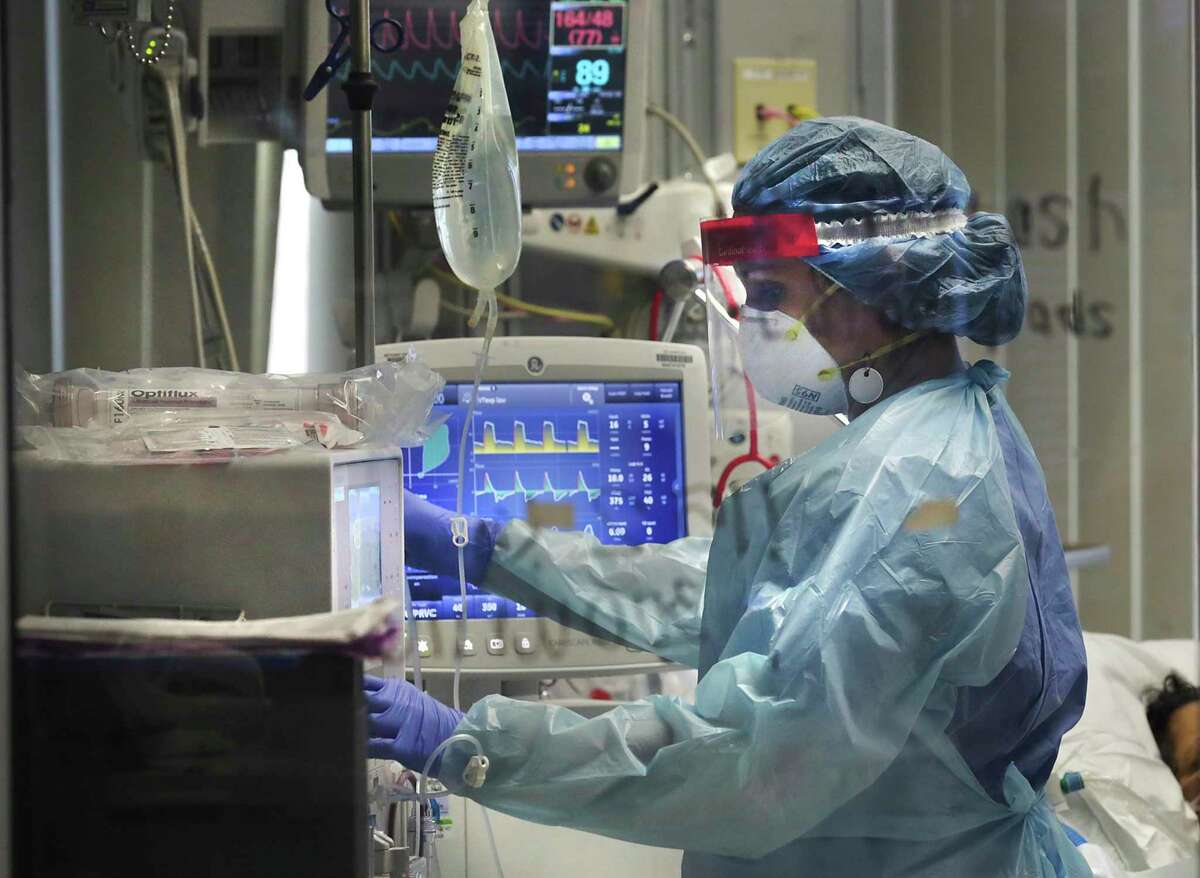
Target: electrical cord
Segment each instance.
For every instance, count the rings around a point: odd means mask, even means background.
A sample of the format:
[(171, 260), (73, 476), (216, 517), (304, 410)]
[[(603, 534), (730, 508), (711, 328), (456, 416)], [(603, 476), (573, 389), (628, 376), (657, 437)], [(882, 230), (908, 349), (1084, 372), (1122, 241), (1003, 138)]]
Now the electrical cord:
[(193, 210), (190, 195), (190, 186), (187, 169), (186, 148), (181, 104), (178, 89), (180, 76), (178, 68), (173, 65), (148, 67), (161, 78), (168, 107), (170, 136), (173, 151), (177, 185), (179, 192), (185, 235), (185, 247), (191, 292), (194, 340), (197, 363), (200, 368), (206, 368), (202, 311), (197, 272), (195, 245), (192, 222)]
[[(460, 316), (470, 317), (474, 313), (472, 309), (464, 308), (449, 302), (439, 301), (439, 308)], [(499, 314), (499, 319), (506, 320), (523, 319), (529, 316), (527, 313), (514, 311), (501, 311)]]
[(545, 316), (575, 322), (594, 324), (610, 330), (615, 328), (615, 323), (610, 317), (602, 314), (540, 305), (517, 299), (502, 293), (496, 292), (496, 299), (513, 309), (541, 316)]
[(688, 126), (677, 116), (659, 105), (649, 102), (646, 107), (647, 114), (659, 118), (678, 134), (697, 163), (699, 171), (710, 188), (714, 203), (716, 217), (725, 217), (726, 213), (723, 200), (716, 182), (707, 168), (707, 159), (698, 141)]
[[(514, 310), (568, 321), (595, 324), (611, 330), (615, 328), (615, 322), (606, 315), (595, 312), (581, 311), (534, 304), (520, 300), (499, 292), (494, 292), (496, 300), (503, 303)], [(432, 275), (447, 282), (463, 286), (455, 275), (435, 265), (430, 265), (429, 270)]]
[(227, 314), (225, 301), (208, 244), (198, 217), (193, 206), (191, 212), (192, 226), (208, 279), (211, 297), (216, 311), (229, 360), (230, 371), (240, 371), (240, 363)]
[[(611, 318), (602, 313), (554, 307), (530, 303), (499, 292), (495, 291), (496, 300), (507, 306), (514, 312), (519, 312), (573, 322), (585, 323), (597, 325), (609, 330), (615, 329), (615, 323)], [(460, 287), (464, 286), (459, 279), (450, 272), (432, 263), (428, 267), (428, 271), (436, 277)], [(395, 211), (387, 211), (387, 219), (397, 236), (403, 241), (407, 237)], [(451, 303), (439, 303), (441, 308), (455, 314), (466, 315), (474, 313)], [(498, 319), (512, 319), (519, 315), (508, 312), (498, 314)]]
[(186, 150), (186, 142), (179, 91), (179, 70), (173, 65), (152, 65), (147, 69), (160, 77), (168, 104), (169, 126), (170, 158), (186, 230), (185, 249), (187, 256), (192, 297), (193, 326), (197, 339), (197, 363), (203, 368), (207, 365), (204, 350), (204, 320), (198, 281), (199, 277), (196, 253), (198, 249), (207, 280), (207, 290), (217, 317), (228, 357), (228, 366), (231, 371), (240, 371), (240, 363), (228, 318), (225, 301), (208, 242), (190, 196), (190, 180)]

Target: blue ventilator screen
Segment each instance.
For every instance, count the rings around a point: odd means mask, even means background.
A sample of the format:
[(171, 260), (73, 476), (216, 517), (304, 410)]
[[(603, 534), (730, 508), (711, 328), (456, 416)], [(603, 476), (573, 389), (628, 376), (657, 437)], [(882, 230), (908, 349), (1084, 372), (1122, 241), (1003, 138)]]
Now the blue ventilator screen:
[[(465, 513), (501, 522), (519, 518), (535, 524), (587, 532), (606, 544), (636, 545), (648, 542), (666, 543), (686, 535), (682, 391), (680, 382), (639, 382), (635, 383), (521, 383), (482, 385), (469, 436), (463, 489)], [(450, 416), (423, 447), (405, 450), (405, 487), (445, 509), (455, 509), (459, 442), (472, 388), (471, 384), (447, 384), (433, 412)], [(415, 618), (429, 620), (453, 619), (461, 616), (460, 586), (456, 578), (432, 575), (411, 567), (407, 569)], [(516, 602), (484, 592), (468, 584), (468, 618), (527, 618), (536, 614)]]

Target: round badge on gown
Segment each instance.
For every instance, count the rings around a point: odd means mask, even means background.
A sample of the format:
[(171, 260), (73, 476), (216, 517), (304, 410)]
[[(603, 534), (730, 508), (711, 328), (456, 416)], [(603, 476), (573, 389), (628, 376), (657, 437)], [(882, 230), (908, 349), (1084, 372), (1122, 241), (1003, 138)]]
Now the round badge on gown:
[(873, 368), (867, 367), (856, 370), (851, 376), (848, 382), (848, 391), (851, 397), (857, 402), (864, 405), (868, 405), (878, 400), (883, 393), (884, 383), (881, 373)]

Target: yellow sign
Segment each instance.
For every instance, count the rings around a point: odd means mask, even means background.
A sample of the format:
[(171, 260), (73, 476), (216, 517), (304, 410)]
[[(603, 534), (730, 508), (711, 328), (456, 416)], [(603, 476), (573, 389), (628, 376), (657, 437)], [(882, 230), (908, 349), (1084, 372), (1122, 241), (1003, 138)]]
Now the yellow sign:
[(734, 137), (735, 155), (739, 163), (745, 163), (764, 147), (799, 122), (817, 115), (816, 82), (816, 62), (810, 59), (788, 58), (742, 58), (734, 58)]

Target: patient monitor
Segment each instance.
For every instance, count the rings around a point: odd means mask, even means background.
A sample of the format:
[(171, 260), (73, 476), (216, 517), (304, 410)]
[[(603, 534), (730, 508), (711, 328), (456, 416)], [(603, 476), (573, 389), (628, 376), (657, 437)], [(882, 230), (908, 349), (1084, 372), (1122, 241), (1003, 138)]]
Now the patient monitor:
[[(652, 0), (491, 0), (490, 11), (516, 136), (523, 201), (528, 206), (614, 205), (620, 193), (640, 184), (650, 42), (649, 23)], [(404, 36), (392, 52), (374, 55), (374, 73), (380, 84), (373, 111), (373, 146), (376, 199), (380, 204), (429, 205), (432, 161), (440, 128), (460, 64), (459, 22), (467, 6), (465, 0), (433, 0), (399, 5), (370, 0), (372, 21), (389, 14), (404, 26)], [(308, 191), (327, 202), (348, 202), (352, 190), (351, 115), (346, 96), (336, 82), (303, 106), (302, 157)], [(325, 11), (323, 0), (304, 0), (306, 69), (312, 71), (326, 55), (339, 27)]]
[[(513, 337), (494, 340), (469, 433), (463, 488), (465, 513), (497, 520), (526, 519), (536, 526), (581, 531), (608, 545), (664, 543), (689, 535), (709, 535), (712, 515), (707, 409), (707, 379), (702, 351), (692, 346), (614, 339)], [(662, 669), (666, 664), (657, 657), (565, 628), (511, 600), (468, 585), (465, 632), (459, 636), (463, 608), (459, 580), (411, 568), (407, 570), (422, 670), (434, 674), (451, 671), (457, 649), (465, 673), (501, 678), (588, 675)], [(422, 448), (406, 450), (404, 487), (448, 509), (455, 509), (460, 438), (481, 346), (479, 338), (393, 344), (377, 349), (381, 359), (403, 357), (412, 349), (448, 382), (434, 412), (449, 417)]]

